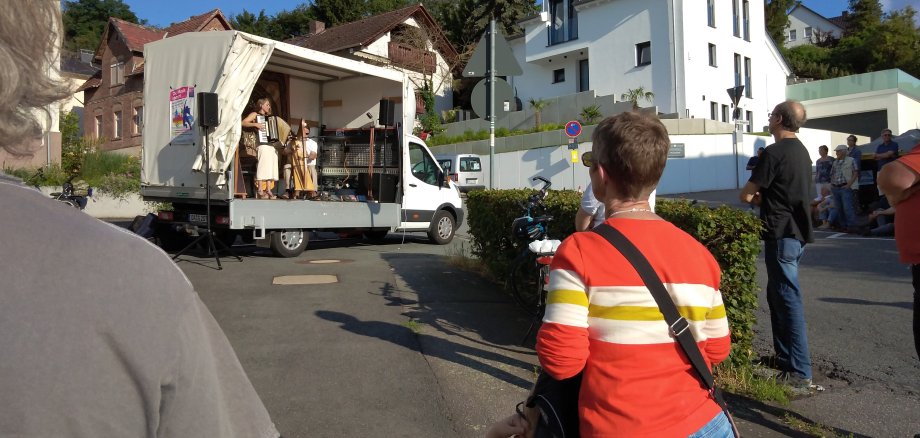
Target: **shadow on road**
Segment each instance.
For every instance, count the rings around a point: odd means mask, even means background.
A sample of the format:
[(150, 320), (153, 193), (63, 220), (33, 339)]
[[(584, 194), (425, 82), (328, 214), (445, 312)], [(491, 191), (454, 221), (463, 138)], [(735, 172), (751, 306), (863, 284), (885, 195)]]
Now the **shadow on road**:
[[(819, 424), (795, 412), (779, 407), (771, 405), (743, 396), (729, 393), (725, 393), (725, 397), (733, 417), (737, 420), (742, 421), (765, 428), (783, 435), (793, 437), (812, 437), (817, 435), (794, 429), (782, 421), (786, 419), (790, 419), (810, 429), (822, 429), (822, 435), (829, 432), (833, 432), (834, 436), (846, 436), (862, 438), (867, 436), (841, 429)], [(752, 435), (761, 435), (755, 433)]]
[[(452, 362), (489, 375), (506, 382), (524, 388), (531, 387), (531, 382), (489, 364), (485, 361), (499, 362), (514, 367), (525, 368), (532, 367), (529, 363), (513, 359), (501, 354), (470, 347), (433, 336), (424, 334), (417, 334), (417, 341), (405, 341), (413, 338), (408, 335), (412, 332), (411, 328), (380, 321), (362, 321), (352, 316), (340, 312), (320, 310), (314, 313), (319, 317), (328, 321), (339, 323), (342, 328), (353, 333), (392, 342), (407, 349)], [(426, 346), (422, 352), (422, 345)]]
[(888, 306), (910, 310), (914, 307), (912, 302), (882, 302), (859, 299), (847, 298), (828, 297), (826, 298), (820, 298), (817, 300), (825, 302), (843, 304), (867, 305), (878, 306)]

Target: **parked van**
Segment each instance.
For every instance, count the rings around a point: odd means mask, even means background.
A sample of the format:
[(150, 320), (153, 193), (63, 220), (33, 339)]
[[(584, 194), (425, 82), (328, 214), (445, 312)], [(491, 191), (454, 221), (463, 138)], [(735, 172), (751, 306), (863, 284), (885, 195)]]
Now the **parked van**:
[(444, 154), (435, 156), (441, 168), (459, 188), (461, 192), (466, 192), (477, 189), (485, 189), (484, 178), (480, 156), (475, 154)]

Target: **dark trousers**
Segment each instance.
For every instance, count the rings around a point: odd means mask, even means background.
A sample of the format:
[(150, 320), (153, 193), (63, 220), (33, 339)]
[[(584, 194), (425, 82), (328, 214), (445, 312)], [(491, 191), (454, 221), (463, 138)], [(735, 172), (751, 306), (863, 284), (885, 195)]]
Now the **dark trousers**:
[(913, 280), (914, 293), (913, 312), (913, 331), (916, 351), (920, 359), (920, 264), (913, 264), (911, 268)]

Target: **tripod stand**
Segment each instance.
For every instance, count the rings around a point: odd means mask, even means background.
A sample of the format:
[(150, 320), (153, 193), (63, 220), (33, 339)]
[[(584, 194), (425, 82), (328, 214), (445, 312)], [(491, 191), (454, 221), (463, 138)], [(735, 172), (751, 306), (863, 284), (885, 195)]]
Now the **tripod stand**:
[[(214, 241), (213, 234), (211, 228), (211, 215), (210, 211), (211, 199), (210, 168), (209, 158), (210, 154), (209, 146), (208, 129), (211, 127), (201, 124), (205, 134), (205, 170), (204, 174), (205, 178), (206, 198), (206, 226), (204, 230), (199, 229), (199, 236), (184, 248), (177, 253), (172, 259), (175, 260), (203, 240), (207, 240), (207, 256), (214, 255), (219, 270), (222, 270), (220, 255), (221, 250), (229, 252), (233, 256), (239, 261), (243, 259), (220, 240)], [(216, 246), (220, 245), (220, 250)]]

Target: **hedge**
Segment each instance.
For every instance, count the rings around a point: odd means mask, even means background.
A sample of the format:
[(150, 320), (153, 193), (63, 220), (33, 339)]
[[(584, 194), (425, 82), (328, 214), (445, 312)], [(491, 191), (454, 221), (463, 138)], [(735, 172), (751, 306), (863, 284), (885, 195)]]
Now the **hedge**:
[[(749, 366), (753, 357), (753, 328), (756, 322), (757, 292), (755, 260), (760, 250), (760, 235), (761, 225), (759, 219), (745, 211), (725, 206), (714, 208), (692, 204), (688, 201), (659, 199), (656, 205), (656, 213), (691, 235), (709, 249), (722, 269), (722, 281), (720, 286), (732, 334), (732, 353), (729, 360), (732, 365)], [(472, 239), (472, 253), (481, 260), (492, 277), (502, 282), (506, 278), (512, 261), (517, 257), (528, 242), (512, 237), (511, 222), (525, 213), (521, 205), (533, 191), (529, 190), (483, 190), (470, 192), (467, 202), (468, 222)], [(580, 204), (581, 194), (572, 190), (549, 191), (545, 201), (545, 210), (532, 215), (548, 214), (554, 217), (548, 228), (549, 238), (562, 240), (574, 232), (574, 218)]]

